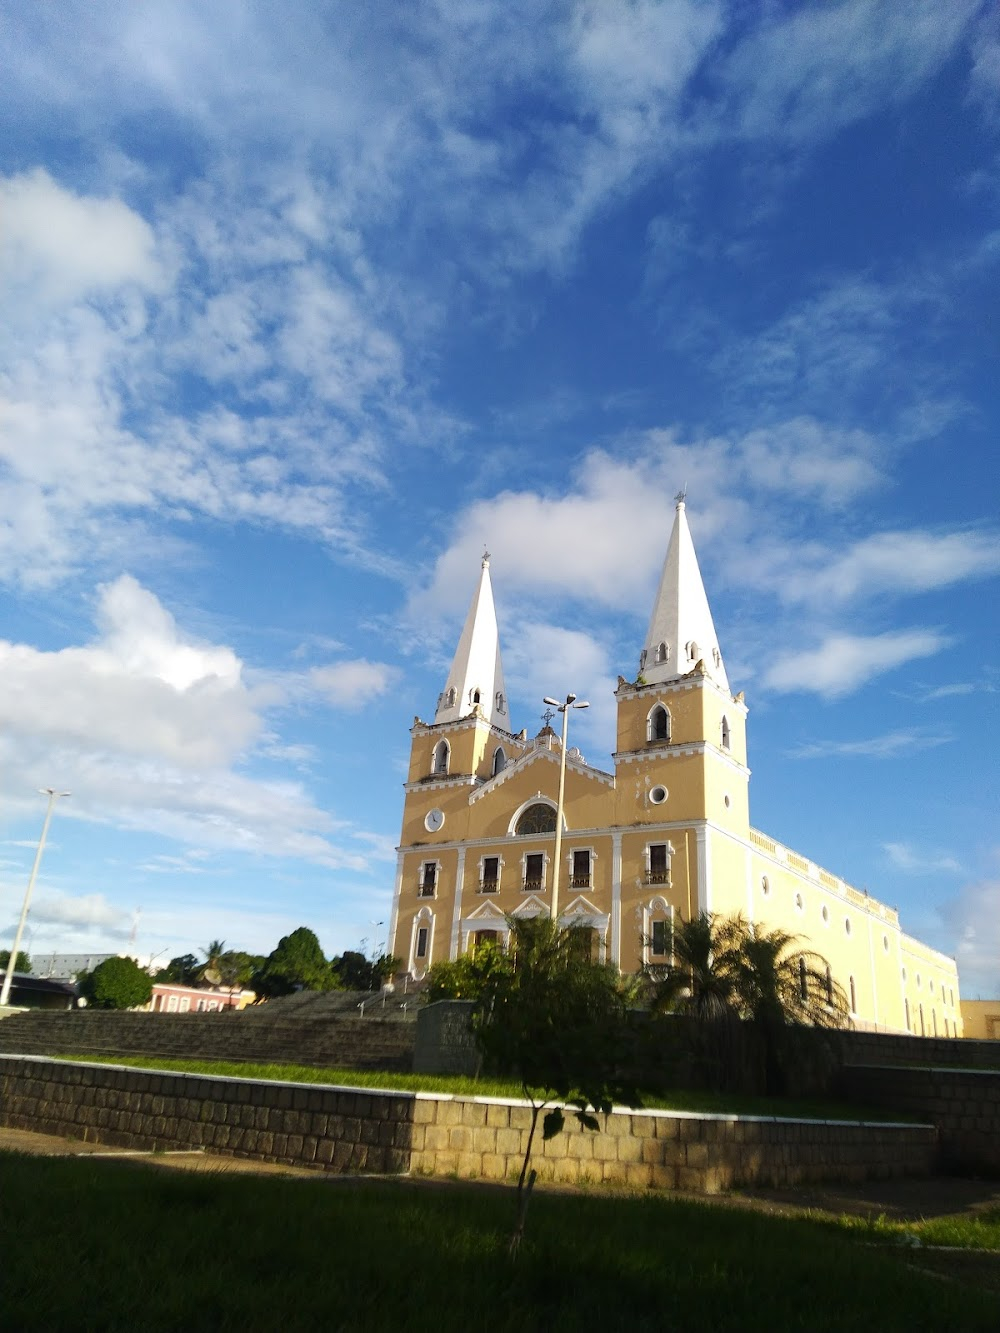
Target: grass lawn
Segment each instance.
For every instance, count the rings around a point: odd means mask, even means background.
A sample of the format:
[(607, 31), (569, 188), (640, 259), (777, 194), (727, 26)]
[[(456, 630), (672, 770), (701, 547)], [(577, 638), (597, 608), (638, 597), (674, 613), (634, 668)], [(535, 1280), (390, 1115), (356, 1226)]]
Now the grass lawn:
[(506, 1257), (506, 1240), (513, 1216), (512, 1190), (448, 1184), (318, 1181), (180, 1173), (85, 1159), (37, 1159), (0, 1154), (0, 1297), (3, 1327), (21, 1333), (210, 1330), (214, 1333), (317, 1329), (329, 1333), (429, 1330), (438, 1333), (610, 1330), (793, 1330), (877, 1333), (998, 1329), (996, 1295), (914, 1271), (907, 1249), (870, 1245), (871, 1233), (804, 1218), (789, 1218), (650, 1196), (539, 1193), (532, 1202), (527, 1239), (515, 1264)]
[[(113, 1064), (181, 1072), (293, 1082), (319, 1083), (353, 1087), (433, 1092), (463, 1096), (523, 1097), (522, 1089), (516, 1082), (496, 1079), (323, 1068), (289, 1064), (265, 1064), (239, 1061), (191, 1060), (149, 1056), (119, 1056), (69, 1055), (64, 1053), (51, 1058)], [(664, 1095), (643, 1097), (644, 1108), (723, 1114), (734, 1114), (857, 1121), (863, 1119), (882, 1121), (914, 1120), (912, 1116), (832, 1101), (761, 1098), (679, 1090)]]

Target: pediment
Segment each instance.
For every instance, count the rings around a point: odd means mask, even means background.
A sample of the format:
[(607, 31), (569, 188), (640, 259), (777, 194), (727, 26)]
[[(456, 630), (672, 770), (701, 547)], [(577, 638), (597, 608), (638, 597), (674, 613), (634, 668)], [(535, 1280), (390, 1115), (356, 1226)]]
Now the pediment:
[[(536, 765), (551, 765), (556, 775), (559, 767), (559, 751), (540, 746), (511, 761), (501, 772), (490, 778), (471, 793), (469, 799), (470, 805), (490, 795), (512, 779)], [(585, 779), (587, 783), (596, 783), (613, 787), (615, 783), (614, 776), (574, 758), (568, 753), (566, 766), (567, 780), (571, 790), (576, 776)], [(555, 797), (555, 782), (551, 794)]]
[(549, 911), (548, 904), (541, 898), (535, 895), (528, 895), (510, 914), (515, 917), (534, 917), (540, 915), (547, 915)]
[(465, 919), (469, 920), (497, 922), (502, 922), (506, 919), (503, 912), (494, 902), (484, 902), (473, 911), (467, 914)]

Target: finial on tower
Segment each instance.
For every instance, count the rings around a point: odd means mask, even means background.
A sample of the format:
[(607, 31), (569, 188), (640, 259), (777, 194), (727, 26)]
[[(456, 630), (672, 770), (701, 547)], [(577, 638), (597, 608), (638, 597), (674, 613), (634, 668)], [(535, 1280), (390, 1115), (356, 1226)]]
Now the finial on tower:
[(490, 557), (490, 553), (485, 545), (481, 563), (483, 569), (489, 568)]
[(676, 505), (679, 507), (684, 505), (686, 500), (687, 487), (685, 483), (680, 491), (676, 494), (675, 499)]

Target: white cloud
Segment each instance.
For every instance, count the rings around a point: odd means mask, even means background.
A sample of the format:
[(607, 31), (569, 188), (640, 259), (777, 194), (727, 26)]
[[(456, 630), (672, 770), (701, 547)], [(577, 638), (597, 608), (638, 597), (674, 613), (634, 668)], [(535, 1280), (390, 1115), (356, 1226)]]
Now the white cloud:
[(765, 672), (764, 679), (768, 687), (779, 692), (803, 691), (833, 698), (852, 693), (873, 678), (908, 662), (936, 654), (947, 646), (950, 640), (938, 631), (926, 629), (888, 631), (880, 635), (833, 634), (813, 649), (779, 655)]
[(987, 878), (965, 886), (955, 901), (949, 905), (948, 920), (957, 937), (956, 955), (963, 997), (1000, 998), (1000, 880)]
[(361, 659), (355, 659), (312, 668), (307, 675), (309, 685), (333, 704), (354, 708), (385, 693), (397, 678), (398, 672), (388, 664)]
[(81, 196), (60, 186), (45, 170), (37, 169), (21, 175), (0, 179), (0, 288), (30, 290), (32, 302), (66, 302), (133, 284), (150, 290), (161, 286), (165, 278), (155, 253), (155, 235), (147, 222), (119, 199)]
[(100, 928), (104, 933), (123, 938), (127, 936), (131, 927), (131, 914), (123, 909), (112, 904), (101, 894), (74, 896), (66, 894), (53, 895), (41, 894), (32, 903), (30, 918), (33, 926), (40, 924), (53, 925), (66, 925), (81, 928)]
[[(363, 870), (368, 862), (359, 852), (330, 839), (350, 828), (314, 806), (300, 782), (256, 779), (236, 769), (253, 756), (259, 738), (273, 750), (273, 735), (264, 729), (264, 708), (284, 702), (290, 693), (279, 677), (251, 687), (245, 683), (242, 663), (229, 647), (203, 642), (183, 632), (155, 596), (127, 575), (100, 589), (96, 615), (100, 634), (90, 645), (45, 652), (27, 645), (0, 642), (0, 790), (8, 801), (22, 802), (25, 792), (57, 780), (74, 794), (65, 813), (89, 821), (155, 833), (200, 847), (236, 849), (260, 855), (297, 857), (328, 866)], [(348, 664), (348, 677), (334, 681), (342, 700), (351, 697), (350, 670), (359, 664)], [(368, 679), (389, 668), (367, 663)]]
[(883, 592), (918, 593), (942, 588), (958, 582), (988, 576), (1000, 572), (1000, 539), (996, 534), (979, 532), (937, 533), (914, 531), (880, 533), (859, 542), (841, 556), (833, 559), (822, 569), (814, 570), (799, 588), (786, 584), (787, 594), (822, 600), (833, 599), (844, 602), (862, 595), (869, 596)]
[(22, 736), (54, 746), (77, 745), (162, 760), (189, 768), (230, 762), (252, 744), (262, 724), (241, 676), (241, 664), (230, 649), (196, 642), (178, 631), (174, 620), (153, 595), (128, 576), (101, 588), (96, 615), (102, 636), (89, 647), (43, 652), (25, 645), (0, 642), (0, 725), (7, 737)]
[(979, 7), (978, 0), (953, 0), (944, 10), (937, 0), (896, 0), (889, 6), (864, 0), (842, 0), (838, 3), (769, 10), (767, 17), (718, 68), (717, 75), (732, 94), (732, 107), (744, 136), (801, 142), (825, 138), (841, 127), (868, 116), (887, 102), (906, 99), (950, 58), (966, 36)]
[(935, 734), (913, 729), (898, 729), (881, 735), (854, 740), (830, 740), (804, 743), (791, 750), (789, 757), (795, 759), (809, 758), (846, 757), (894, 758), (949, 743), (954, 738), (948, 734)]
[(883, 847), (893, 867), (906, 873), (918, 875), (930, 875), (944, 873), (960, 873), (962, 868), (959, 862), (952, 856), (941, 853), (921, 852), (908, 843), (888, 842)]

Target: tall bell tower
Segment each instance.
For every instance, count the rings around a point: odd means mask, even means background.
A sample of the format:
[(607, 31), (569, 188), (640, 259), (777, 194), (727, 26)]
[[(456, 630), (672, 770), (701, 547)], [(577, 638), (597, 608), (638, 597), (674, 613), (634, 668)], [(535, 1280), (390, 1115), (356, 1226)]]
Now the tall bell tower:
[(697, 894), (690, 910), (711, 909), (710, 870), (707, 850), (707, 830), (710, 824), (745, 838), (749, 828), (749, 774), (746, 749), (746, 707), (741, 694), (733, 698), (687, 519), (684, 493), (677, 495), (674, 522), (635, 681), (619, 677), (617, 745), (614, 759), (619, 790), (639, 793), (634, 816), (636, 822), (667, 824), (688, 829), (698, 845)]

